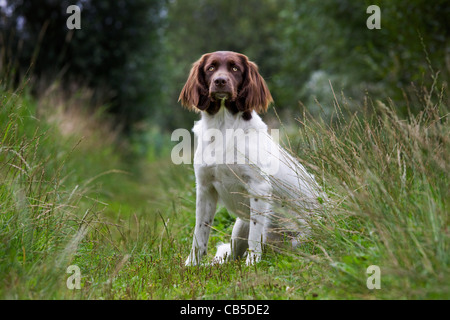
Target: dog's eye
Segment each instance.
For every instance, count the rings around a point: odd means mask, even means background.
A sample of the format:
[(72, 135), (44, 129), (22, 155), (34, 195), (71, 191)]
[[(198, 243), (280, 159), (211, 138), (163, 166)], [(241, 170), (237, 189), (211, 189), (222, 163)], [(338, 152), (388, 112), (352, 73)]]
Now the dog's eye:
[(215, 67), (214, 66), (210, 66), (210, 68), (209, 66), (207, 70), (210, 71), (214, 71), (215, 69)]
[(236, 72), (240, 69), (236, 66), (233, 66), (232, 69), (232, 71)]

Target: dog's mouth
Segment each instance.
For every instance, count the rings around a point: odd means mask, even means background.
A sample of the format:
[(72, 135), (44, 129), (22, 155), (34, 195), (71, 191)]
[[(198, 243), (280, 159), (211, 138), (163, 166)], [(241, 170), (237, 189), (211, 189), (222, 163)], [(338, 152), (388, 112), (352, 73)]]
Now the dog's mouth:
[(211, 98), (214, 100), (227, 100), (231, 98), (231, 93), (227, 92), (215, 92), (211, 93)]

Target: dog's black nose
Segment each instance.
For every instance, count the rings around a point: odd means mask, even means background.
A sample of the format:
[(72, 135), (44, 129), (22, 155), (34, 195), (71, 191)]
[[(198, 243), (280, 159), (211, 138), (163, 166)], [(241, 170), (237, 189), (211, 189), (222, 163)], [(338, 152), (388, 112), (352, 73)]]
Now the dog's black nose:
[(214, 82), (217, 87), (222, 87), (226, 85), (227, 83), (227, 79), (224, 77), (216, 77), (218, 78), (214, 79)]

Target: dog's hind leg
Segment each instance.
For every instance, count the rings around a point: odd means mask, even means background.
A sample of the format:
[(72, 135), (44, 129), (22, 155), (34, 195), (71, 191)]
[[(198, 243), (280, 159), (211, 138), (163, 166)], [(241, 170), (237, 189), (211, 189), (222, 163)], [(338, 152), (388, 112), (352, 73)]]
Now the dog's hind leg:
[(213, 261), (215, 263), (223, 263), (231, 259), (235, 259), (242, 258), (246, 252), (248, 247), (249, 222), (247, 222), (239, 218), (238, 217), (233, 228), (232, 235), (231, 243), (217, 245), (217, 251)]
[(238, 217), (233, 228), (232, 235), (231, 245), (232, 257), (234, 259), (242, 258), (246, 252), (248, 248), (249, 225), (249, 223), (239, 218)]

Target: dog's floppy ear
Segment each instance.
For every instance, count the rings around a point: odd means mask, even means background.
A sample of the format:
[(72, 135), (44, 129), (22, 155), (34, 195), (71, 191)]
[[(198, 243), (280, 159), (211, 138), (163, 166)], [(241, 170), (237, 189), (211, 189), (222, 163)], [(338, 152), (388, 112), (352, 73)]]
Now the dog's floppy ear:
[(210, 103), (208, 87), (207, 86), (205, 80), (203, 67), (207, 57), (207, 54), (205, 54), (197, 61), (193, 64), (188, 78), (180, 94), (178, 101), (181, 101), (181, 104), (189, 110), (198, 112), (200, 110), (206, 110), (209, 106)]
[(273, 99), (265, 81), (259, 73), (257, 65), (249, 60), (246, 56), (242, 55), (241, 58), (245, 67), (244, 74), (244, 80), (238, 94), (236, 105), (239, 111), (249, 111), (254, 110), (259, 113), (264, 112), (267, 110), (269, 104), (273, 102)]

